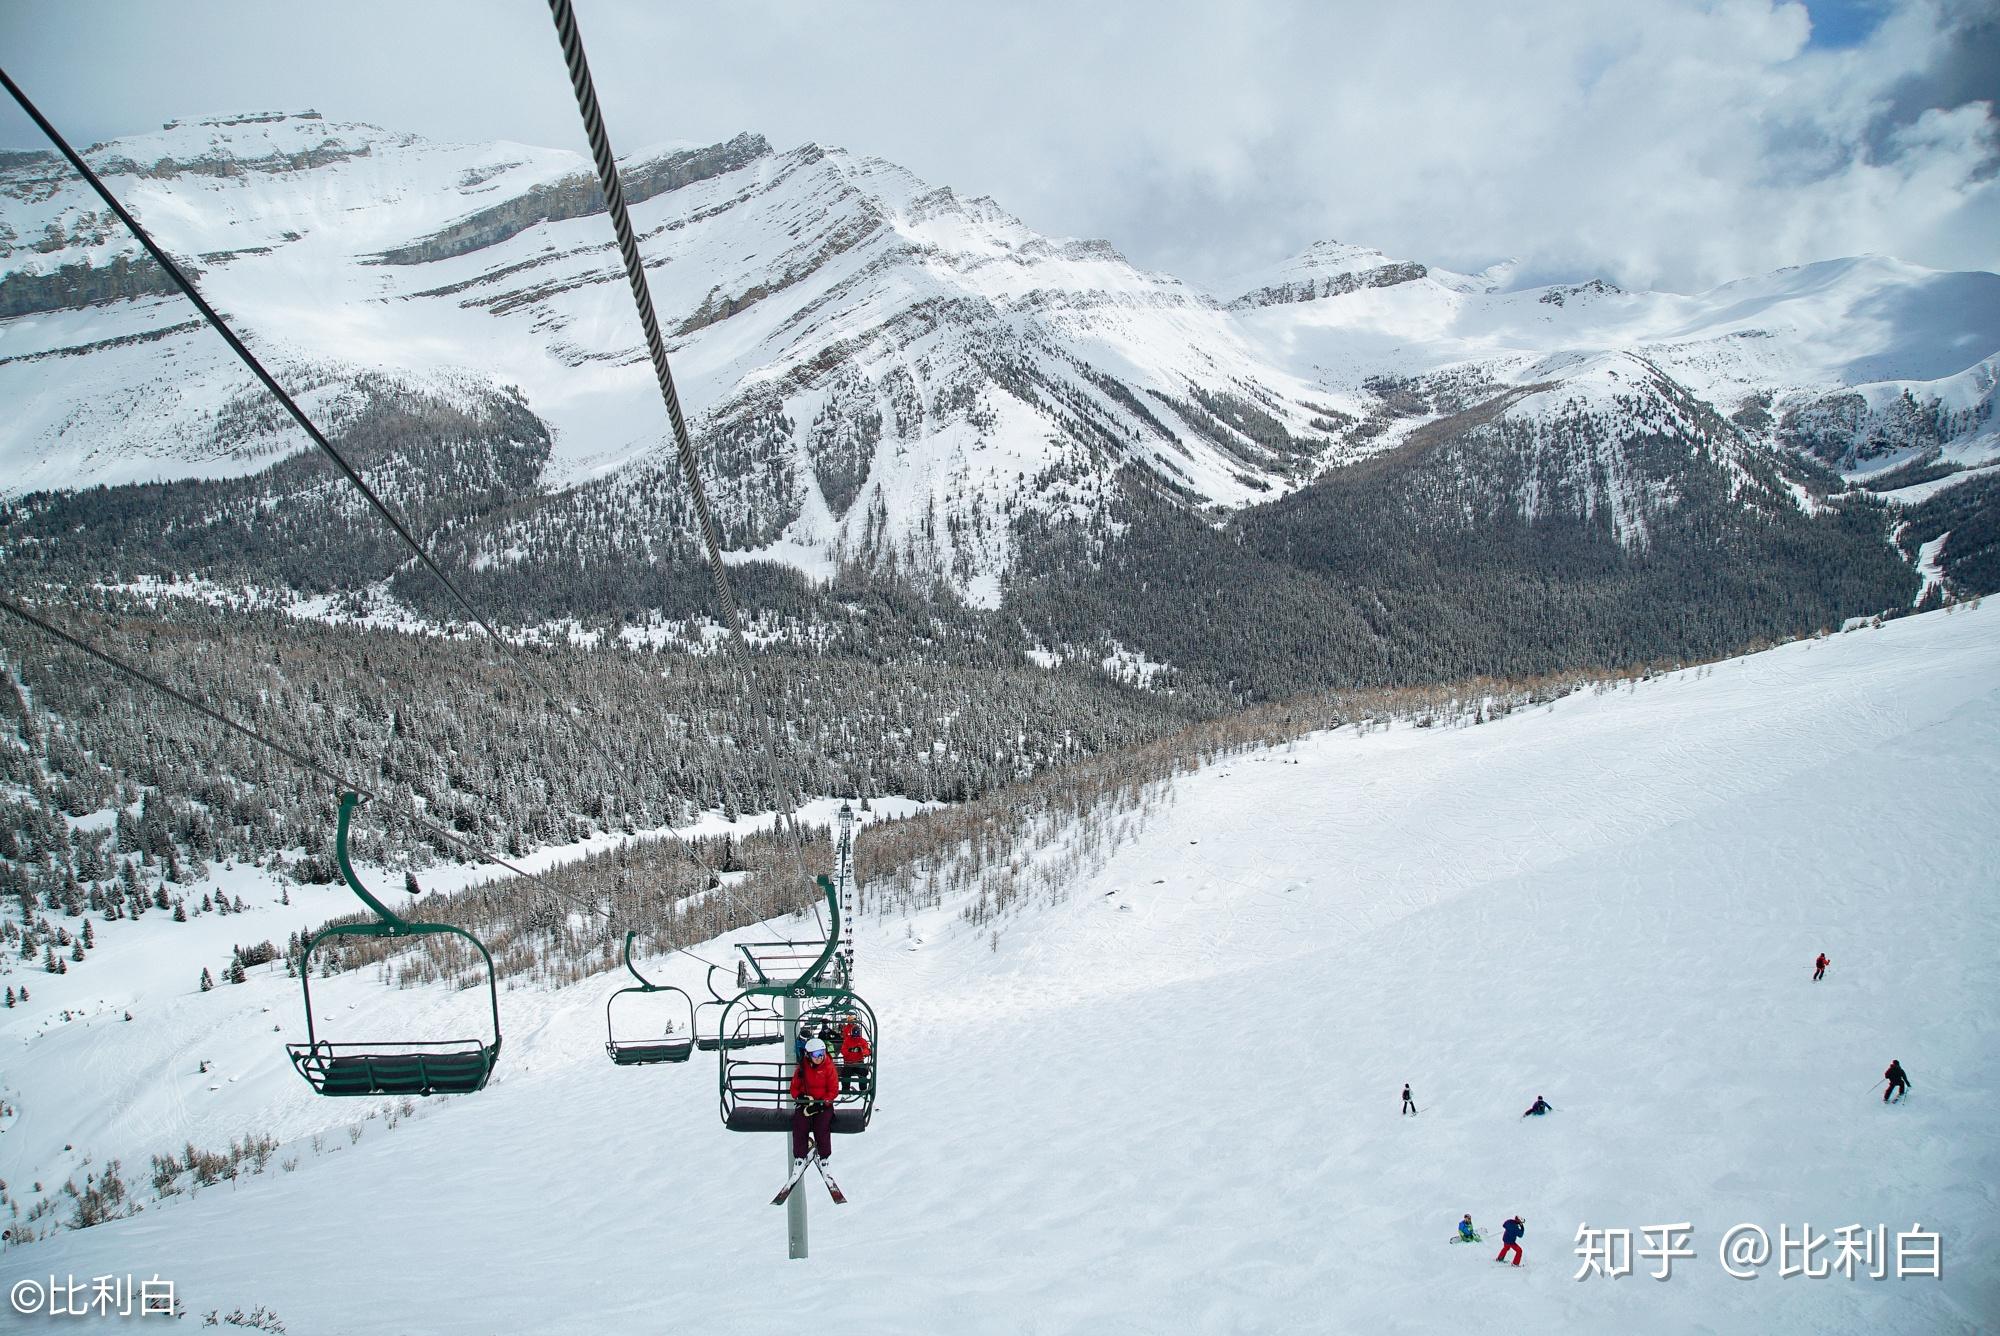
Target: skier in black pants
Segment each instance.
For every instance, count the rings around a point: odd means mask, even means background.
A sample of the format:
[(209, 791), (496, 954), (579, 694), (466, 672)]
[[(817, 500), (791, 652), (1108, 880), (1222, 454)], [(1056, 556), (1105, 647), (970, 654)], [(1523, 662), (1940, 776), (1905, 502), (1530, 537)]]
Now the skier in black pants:
[(1899, 1098), (1906, 1093), (1911, 1082), (1897, 1060), (1893, 1060), (1885, 1073), (1885, 1078), (1888, 1084), (1883, 1097), (1884, 1102), (1889, 1102), (1894, 1094)]
[(1410, 1087), (1407, 1082), (1402, 1090), (1403, 1114), (1414, 1115), (1418, 1112), (1413, 1100)]

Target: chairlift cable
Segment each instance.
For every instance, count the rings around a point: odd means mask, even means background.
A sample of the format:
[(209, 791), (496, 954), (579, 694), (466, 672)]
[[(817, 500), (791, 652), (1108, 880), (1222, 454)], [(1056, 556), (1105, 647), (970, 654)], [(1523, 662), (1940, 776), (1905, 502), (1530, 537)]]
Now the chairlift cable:
[[(712, 580), (728, 621), (730, 633), (751, 677), (753, 697), (758, 684), (754, 661), (743, 627), (741, 612), (729, 583), (713, 517), (672, 373), (634, 232), (624, 200), (615, 157), (605, 127), (571, 0), (548, 0), (605, 201), (673, 433), (678, 460), (693, 501)], [(790, 848), (799, 876), (810, 885), (812, 876), (805, 866), (792, 804), (787, 801), (785, 810), (775, 814), (776, 826)], [(770, 744), (764, 748), (766, 775), (775, 802), (778, 794), (771, 758), (776, 749), (776, 725), (767, 723)], [(815, 899), (811, 908), (822, 932), (826, 928)]]

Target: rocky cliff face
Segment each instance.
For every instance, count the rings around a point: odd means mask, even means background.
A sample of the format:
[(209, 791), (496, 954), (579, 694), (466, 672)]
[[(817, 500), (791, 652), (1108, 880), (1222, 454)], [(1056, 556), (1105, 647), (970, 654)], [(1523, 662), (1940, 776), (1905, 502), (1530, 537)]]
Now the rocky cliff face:
[[(384, 251), (377, 259), (378, 263), (404, 265), (428, 263), (462, 256), (500, 244), (537, 225), (585, 217), (605, 211), (604, 195), (594, 172), (580, 172), (549, 184), (532, 186), (522, 194), (472, 214), (437, 233), (411, 244)], [(629, 165), (620, 179), (628, 208), (655, 196), (730, 172), (771, 151), (763, 137), (745, 133), (728, 142)]]

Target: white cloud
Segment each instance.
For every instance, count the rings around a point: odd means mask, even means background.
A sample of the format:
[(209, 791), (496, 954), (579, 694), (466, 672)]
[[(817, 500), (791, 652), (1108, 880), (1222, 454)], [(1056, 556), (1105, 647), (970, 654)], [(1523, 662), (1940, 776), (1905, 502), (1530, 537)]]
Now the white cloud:
[[(1217, 278), (1332, 236), (1463, 269), (1513, 255), (1531, 272), (1687, 288), (1827, 256), (1877, 251), (1940, 267), (2000, 268), (1995, 124), (1976, 60), (1994, 25), (1971, 0), (1909, 0), (1857, 46), (1817, 49), (1804, 5), (1757, 0), (1362, 3), (1023, 0), (1009, 5), (747, 3), (667, 7), (631, 0), (577, 0), (610, 125), (621, 146), (760, 130), (781, 146), (812, 139), (890, 158), (966, 193), (987, 193), (1043, 231), (1108, 237), (1136, 260), (1198, 279)], [(312, 11), (212, 2), (162, 12), (123, 5), (10, 6), (0, 25), (11, 71), (94, 138), (218, 107), (300, 104), (447, 137), (580, 142), (551, 30), (539, 5), (340, 5)]]

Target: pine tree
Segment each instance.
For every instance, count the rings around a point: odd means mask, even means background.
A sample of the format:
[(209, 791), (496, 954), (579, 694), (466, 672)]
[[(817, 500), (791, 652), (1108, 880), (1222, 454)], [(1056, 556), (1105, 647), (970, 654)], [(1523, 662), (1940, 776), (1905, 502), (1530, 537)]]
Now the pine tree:
[(16, 1006), (16, 997), (14, 989), (9, 985), (5, 992), (5, 1006), (10, 1009)]
[(85, 951), (81, 938), (74, 943), (70, 959), (77, 962), (81, 962), (85, 960)]
[(201, 992), (206, 992), (212, 990), (214, 986), (214, 981), (208, 967), (203, 967), (201, 974), (199, 987)]
[(184, 902), (177, 898), (173, 903), (173, 918), (175, 922), (185, 923), (188, 919)]
[(61, 963), (56, 956), (52, 945), (46, 948), (44, 963), (45, 972), (53, 974), (62, 972), (60, 968)]
[(227, 973), (228, 981), (234, 984), (241, 984), (247, 982), (247, 974), (240, 960), (232, 964)]
[(214, 906), (209, 895), (205, 893), (202, 901), (201, 908), (201, 912), (213, 912)]
[(92, 925), (86, 919), (81, 936), (81, 944), (86, 949), (95, 949), (95, 943)]

